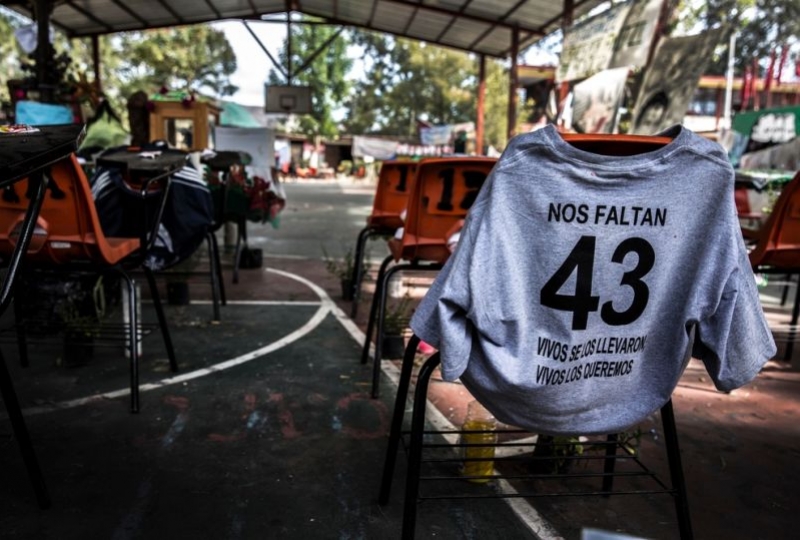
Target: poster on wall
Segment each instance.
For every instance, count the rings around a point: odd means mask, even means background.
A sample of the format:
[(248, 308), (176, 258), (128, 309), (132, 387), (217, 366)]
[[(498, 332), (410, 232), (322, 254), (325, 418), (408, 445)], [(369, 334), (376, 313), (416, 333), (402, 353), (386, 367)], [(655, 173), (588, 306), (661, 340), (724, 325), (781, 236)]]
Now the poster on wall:
[(672, 125), (682, 122), (700, 78), (712, 56), (713, 51), (723, 35), (723, 28), (718, 28), (698, 35), (662, 39), (658, 45), (652, 60), (645, 73), (644, 78), (633, 112), (631, 133), (649, 135), (655, 134)]
[(581, 133), (612, 133), (615, 129), (617, 112), (624, 94), (625, 84), (630, 70), (626, 67), (602, 71), (574, 86), (572, 122), (572, 128)]
[(608, 66), (609, 68), (626, 67), (634, 68), (643, 67), (647, 64), (648, 57), (658, 24), (664, 0), (639, 0), (632, 2), (624, 22), (618, 33), (614, 46), (613, 54)]
[(616, 39), (625, 22), (631, 3), (627, 2), (614, 5), (609, 9), (595, 16), (575, 24), (568, 29), (563, 40), (562, 50), (555, 76), (556, 82), (563, 82), (586, 78), (607, 68), (613, 56)]

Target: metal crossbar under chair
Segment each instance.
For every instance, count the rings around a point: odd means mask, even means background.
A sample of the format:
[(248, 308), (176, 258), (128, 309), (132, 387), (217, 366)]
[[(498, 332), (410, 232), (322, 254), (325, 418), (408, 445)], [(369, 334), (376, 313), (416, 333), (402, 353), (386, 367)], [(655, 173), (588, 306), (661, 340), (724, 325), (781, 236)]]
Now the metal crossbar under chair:
[[(85, 133), (83, 126), (76, 125), (40, 128), (37, 132), (29, 134), (3, 135), (3, 143), (0, 147), (0, 189), (11, 188), (27, 176), (30, 187), (30, 199), (19, 227), (16, 243), (7, 260), (7, 269), (0, 288), (0, 315), (5, 312), (11, 302), (16, 276), (22, 260), (30, 244), (46, 190), (48, 180), (44, 172), (51, 164), (76, 150)], [(9, 419), (40, 508), (48, 508), (51, 502), (13, 384), (3, 356), (0, 351), (0, 389)]]
[[(413, 189), (408, 202), (407, 214), (401, 239), (393, 238), (389, 240), (390, 255), (382, 262), (378, 275), (376, 289), (373, 297), (361, 362), (367, 364), (372, 335), (376, 334), (372, 386), (372, 398), (378, 398), (385, 311), (387, 299), (388, 283), (397, 272), (427, 272), (440, 270), (451, 252), (447, 244), (448, 236), (454, 225), (464, 218), (497, 160), (493, 158), (459, 157), (425, 159), (418, 164)], [(390, 267), (391, 262), (406, 261)]]
[[(152, 271), (142, 264), (149, 248), (153, 245), (169, 189), (170, 175), (184, 165), (186, 155), (181, 152), (164, 152), (156, 158), (141, 159), (135, 152), (125, 152), (115, 158), (111, 155), (104, 158), (120, 167), (139, 189), (142, 201), (153, 185), (161, 183), (161, 201), (153, 216), (148, 216), (144, 203), (140, 238), (124, 238), (106, 237), (100, 225), (87, 179), (74, 154), (68, 156), (51, 165), (48, 172), (49, 186), (37, 223), (36, 242), (28, 249), (23, 262), (26, 269), (58, 275), (84, 274), (88, 272), (100, 274), (112, 273), (124, 279), (128, 296), (127, 324), (122, 334), (130, 354), (130, 412), (139, 412), (139, 340), (142, 329), (137, 314), (138, 292), (129, 270), (141, 268), (147, 279), (172, 371), (176, 372), (178, 368), (168, 327)], [(20, 222), (20, 202), (26, 199), (24, 192), (15, 192), (17, 199), (7, 197), (0, 201), (0, 224), (0, 230), (11, 232), (0, 234), (0, 254), (4, 257), (14, 250), (16, 224)], [(16, 321), (21, 359), (24, 365), (27, 361), (26, 339), (24, 321)], [(27, 183), (23, 180), (19, 185), (24, 190)]]
[[(613, 433), (602, 439), (583, 442), (583, 446), (593, 445), (599, 453), (567, 457), (555, 451), (560, 443), (530, 441), (522, 430), (496, 430), (493, 434), (506, 437), (495, 443), (461, 443), (465, 430), (446, 431), (426, 429), (426, 401), (430, 379), (439, 364), (439, 354), (435, 353), (423, 365), (419, 371), (414, 391), (412, 417), (410, 431), (403, 431), (403, 423), (418, 337), (413, 336), (407, 347), (401, 370), (379, 493), (379, 503), (384, 506), (389, 501), (396, 457), (402, 442), (408, 453), (403, 514), (402, 539), (414, 539), (418, 503), (423, 500), (506, 498), (531, 498), (577, 496), (603, 496), (666, 494), (673, 497), (680, 536), (684, 540), (691, 539), (693, 535), (676, 428), (671, 399), (660, 409), (670, 478), (667, 482), (640, 460), (639, 455)], [(466, 481), (508, 480), (514, 483), (514, 491), (488, 490), (466, 492), (462, 489), (455, 491), (452, 486), (464, 486)], [(465, 476), (457, 469), (463, 462), (487, 460), (494, 462), (494, 475)], [(457, 452), (467, 447), (483, 447), (492, 446), (494, 455), (504, 448), (514, 448), (507, 457), (465, 458)], [(583, 471), (561, 471), (566, 459), (581, 462)], [(524, 482), (538, 481), (535, 489), (518, 487)], [(452, 439), (458, 437), (458, 442), (452, 443), (445, 440), (448, 436)]]
[(364, 277), (364, 262), (366, 241), (372, 236), (390, 236), (403, 226), (402, 213), (406, 210), (411, 193), (413, 189), (417, 163), (412, 161), (385, 161), (381, 166), (371, 213), (368, 217), (366, 225), (359, 233), (357, 238), (354, 262), (353, 290), (352, 295), (351, 318), (356, 318), (362, 282)]

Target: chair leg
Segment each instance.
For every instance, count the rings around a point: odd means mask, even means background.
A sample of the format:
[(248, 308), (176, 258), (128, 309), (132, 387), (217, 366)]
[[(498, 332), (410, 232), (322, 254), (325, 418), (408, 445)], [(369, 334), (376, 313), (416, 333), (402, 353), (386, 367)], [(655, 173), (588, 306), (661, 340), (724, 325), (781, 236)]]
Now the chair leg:
[(681, 540), (693, 540), (693, 535), (686, 488), (678, 442), (677, 432), (671, 398), (661, 409), (662, 424), (663, 426), (672, 486), (674, 491), (674, 498)]
[(356, 248), (354, 258), (354, 269), (352, 301), (350, 317), (355, 320), (357, 314), (361, 285), (363, 278), (363, 262), (366, 242), (369, 236), (371, 236), (373, 229), (369, 227), (364, 227), (359, 233), (356, 244)]
[(130, 354), (130, 409), (131, 413), (138, 413), (140, 409), (139, 396), (139, 355), (140, 349), (138, 344), (139, 338), (139, 323), (137, 315), (137, 307), (139, 300), (134, 281), (126, 272), (120, 270), (119, 272), (125, 282), (128, 293), (128, 328), (127, 332), (128, 344), (127, 344)]
[(791, 361), (793, 352), (794, 341), (796, 337), (796, 326), (800, 317), (800, 283), (799, 281), (796, 290), (794, 304), (793, 306), (790, 324), (790, 328), (784, 355), (784, 361)]
[(40, 508), (45, 509), (50, 507), (51, 501), (48, 492), (21, 410), (3, 355), (0, 352), (0, 392), (3, 398), (8, 416), (11, 422), (13, 431), (16, 438)]
[(372, 392), (371, 393), (373, 399), (378, 399), (380, 392), (380, 373), (382, 358), (382, 348), (384, 333), (384, 324), (388, 290), (388, 285), (394, 274), (402, 270), (408, 269), (413, 265), (407, 264), (400, 264), (392, 267), (384, 273), (383, 280), (380, 290), (376, 290), (376, 297), (378, 301), (377, 313), (375, 318), (376, 326), (375, 355), (373, 365)]
[(215, 269), (217, 276), (217, 281), (220, 297), (221, 306), (226, 306), (226, 298), (224, 282), (221, 262), (216, 234), (212, 231), (210, 234), (211, 244), (211, 257), (213, 258)]
[(602, 491), (605, 492), (604, 497), (608, 497), (613, 487), (613, 475), (615, 470), (616, 458), (615, 460), (618, 438), (618, 434), (609, 434), (607, 437), (607, 443), (605, 451), (606, 458), (604, 461), (604, 473), (602, 485)]
[(160, 328), (167, 352), (170, 364), (170, 368), (173, 373), (178, 371), (178, 366), (166, 318), (163, 309), (153, 272), (145, 266), (144, 271), (150, 289), (151, 295), (158, 319)]
[(413, 334), (405, 350), (397, 391), (387, 447), (378, 501), (381, 506), (388, 503), (393, 478), (396, 459), (401, 439), (402, 426), (416, 351), (420, 338)]
[(428, 387), (431, 375), (440, 362), (438, 351), (428, 359), (420, 369), (415, 389), (408, 461), (402, 530), (402, 539), (407, 540), (413, 539), (415, 535), (416, 513), (417, 501), (419, 493), (419, 484), (421, 469), (422, 447), (425, 423), (426, 401)]
[(374, 328), (377, 311), (378, 296), (383, 285), (383, 279), (387, 268), (394, 258), (390, 255), (385, 258), (380, 267), (376, 284), (376, 289), (372, 301), (371, 308), (364, 345), (362, 350), (361, 363), (366, 364), (369, 359), (369, 349)]
[(15, 293), (15, 298), (13, 302), (14, 315), (15, 321), (16, 337), (21, 367), (25, 368), (29, 367), (29, 360), (25, 330), (25, 322), (21, 307), (21, 303), (17, 300), (21, 297)]
[(238, 284), (239, 280), (239, 267), (242, 249), (242, 242), (245, 238), (245, 231), (246, 223), (244, 219), (241, 219), (236, 222), (237, 228), (237, 237), (234, 255), (233, 282), (234, 284)]
[(218, 272), (216, 262), (214, 258), (213, 239), (213, 232), (209, 231), (206, 235), (206, 239), (208, 247), (209, 265), (210, 284), (212, 292), (213, 320), (218, 322), (220, 319), (220, 292), (218, 278)]

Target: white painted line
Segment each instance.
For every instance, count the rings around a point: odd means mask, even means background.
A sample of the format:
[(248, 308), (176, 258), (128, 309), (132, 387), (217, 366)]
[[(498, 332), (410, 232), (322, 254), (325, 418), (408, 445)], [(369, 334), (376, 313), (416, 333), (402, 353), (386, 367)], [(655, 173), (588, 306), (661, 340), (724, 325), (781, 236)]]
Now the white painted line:
[[(527, 527), (538, 540), (565, 540), (556, 530), (534, 507), (527, 499), (516, 497), (508, 497), (503, 499), (510, 507), (519, 520)], [(426, 418), (437, 431), (449, 431), (457, 429), (430, 401), (426, 399)], [(331, 311), (357, 343), (363, 345), (366, 335), (355, 324), (337, 305), (333, 304)], [(390, 380), (396, 390), (399, 382), (400, 370), (393, 362), (381, 362), (381, 370)], [(508, 482), (503, 479), (497, 479), (497, 491), (503, 494), (518, 494), (517, 490)], [(451, 444), (456, 444), (458, 435), (452, 433), (441, 434)], [(374, 346), (371, 346), (371, 353), (374, 357)]]
[[(240, 356), (215, 364), (211, 366), (151, 383), (143, 384), (139, 387), (140, 393), (177, 384), (182, 383), (231, 368), (253, 360), (282, 348), (305, 336), (321, 324), (331, 310), (330, 306), (335, 305), (322, 288), (302, 277), (278, 270), (267, 269), (267, 270), (305, 284), (319, 295), (323, 302), (315, 304), (320, 307), (304, 325), (283, 337), (265, 346)], [(129, 388), (125, 388), (66, 401), (23, 409), (24, 415), (33, 415), (72, 408), (100, 400), (116, 399), (130, 394)]]

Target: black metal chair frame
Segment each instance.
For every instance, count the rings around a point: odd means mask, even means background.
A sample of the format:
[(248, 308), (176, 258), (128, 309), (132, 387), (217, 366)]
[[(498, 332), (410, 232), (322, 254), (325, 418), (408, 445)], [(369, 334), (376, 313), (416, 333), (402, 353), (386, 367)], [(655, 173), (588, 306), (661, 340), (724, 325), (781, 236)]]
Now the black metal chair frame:
[[(426, 402), (430, 378), (440, 362), (439, 353), (432, 355), (420, 368), (414, 392), (411, 426), (410, 431), (402, 431), (416, 348), (419, 343), (418, 336), (412, 336), (404, 356), (392, 418), (379, 495), (379, 504), (386, 505), (389, 500), (396, 459), (401, 443), (408, 452), (408, 462), (403, 512), (402, 539), (412, 539), (415, 535), (417, 505), (419, 501), (432, 499), (501, 498), (525, 498), (579, 496), (602, 496), (668, 494), (673, 497), (681, 540), (693, 539), (693, 534), (674, 416), (671, 399), (661, 409), (661, 413), (670, 478), (669, 484), (665, 483), (619, 440), (617, 434), (609, 434), (605, 441), (592, 442), (605, 450), (597, 455), (542, 457), (472, 458), (472, 461), (492, 460), (497, 462), (524, 459), (551, 460), (573, 459), (582, 461), (595, 460), (602, 463), (602, 472), (536, 474), (532, 473), (521, 475), (519, 473), (466, 477), (457, 474), (447, 477), (439, 469), (435, 475), (423, 476), (423, 464), (429, 463), (439, 467), (466, 461), (463, 457), (424, 459), (425, 449), (462, 448), (472, 446), (511, 446), (536, 448), (537, 443), (523, 442), (516, 438), (494, 444), (444, 443), (440, 437), (446, 434), (460, 434), (464, 431), (440, 431), (426, 430)], [(602, 482), (600, 490), (580, 491), (559, 490), (506, 493), (500, 492), (428, 496), (421, 494), (421, 482), (440, 484), (448, 479), (462, 482), (467, 478), (484, 480), (499, 479), (553, 481), (563, 486), (568, 481), (583, 478), (599, 478)], [(614, 489), (614, 480), (620, 477), (626, 480), (643, 477), (656, 483), (655, 489)], [(617, 461), (632, 463), (633, 470), (620, 471), (615, 468)], [(516, 435), (525, 432), (520, 429), (495, 432)]]
[(351, 318), (355, 319), (357, 315), (362, 283), (365, 277), (364, 266), (365, 249), (366, 243), (370, 237), (381, 236), (383, 237), (395, 235), (396, 229), (365, 226), (359, 233), (356, 244), (356, 248), (354, 256), (354, 273), (352, 287), (352, 291)]
[[(31, 197), (22, 222), (17, 243), (8, 262), (7, 269), (0, 288), (0, 315), (4, 314), (11, 302), (16, 278), (21, 262), (29, 247), (44, 198), (48, 181), (43, 172), (49, 165), (76, 150), (85, 133), (83, 127), (70, 126), (44, 130), (48, 145), (44, 148), (34, 148), (38, 153), (21, 156), (15, 152), (14, 158), (18, 161), (11, 164), (4, 163), (0, 164), (1, 173), (0, 184), (3, 187), (11, 185), (28, 176)], [(50, 507), (51, 501), (22, 412), (4, 357), (0, 350), (0, 389), (9, 419), (15, 436), (39, 506), (42, 510)], [(18, 144), (28, 145), (26, 137), (19, 137)], [(33, 144), (28, 146), (29, 150), (37, 145)], [(51, 139), (51, 133), (58, 134)]]
[(422, 263), (418, 261), (399, 263), (389, 267), (394, 257), (390, 255), (385, 258), (380, 267), (377, 279), (376, 287), (372, 302), (365, 340), (362, 351), (361, 364), (367, 364), (369, 359), (371, 340), (374, 332), (376, 337), (374, 346), (375, 352), (373, 366), (371, 394), (373, 398), (378, 398), (380, 394), (380, 376), (382, 356), (382, 345), (384, 334), (384, 324), (388, 290), (388, 285), (392, 277), (398, 272), (433, 272), (441, 270), (444, 265), (437, 263)]

